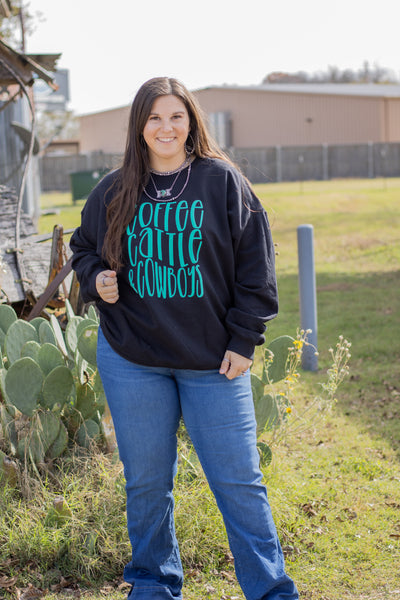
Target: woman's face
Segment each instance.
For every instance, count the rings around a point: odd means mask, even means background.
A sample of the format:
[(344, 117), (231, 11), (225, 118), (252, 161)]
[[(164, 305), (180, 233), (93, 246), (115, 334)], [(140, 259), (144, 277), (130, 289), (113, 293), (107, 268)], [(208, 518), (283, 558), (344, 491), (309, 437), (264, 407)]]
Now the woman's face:
[(156, 170), (165, 171), (173, 170), (180, 166), (184, 161), (186, 156), (186, 151), (184, 146), (190, 130), (190, 121), (188, 112), (184, 104), (180, 99), (173, 95), (159, 96), (153, 104), (151, 111), (143, 131), (143, 136), (148, 148), (150, 162), (150, 166)]

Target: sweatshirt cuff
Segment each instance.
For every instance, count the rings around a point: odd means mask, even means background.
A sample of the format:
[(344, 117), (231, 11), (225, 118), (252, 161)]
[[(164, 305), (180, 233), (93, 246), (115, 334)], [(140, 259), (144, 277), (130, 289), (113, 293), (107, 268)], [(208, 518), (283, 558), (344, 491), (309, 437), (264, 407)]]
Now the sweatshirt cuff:
[(265, 339), (263, 335), (261, 340), (256, 344), (252, 340), (242, 338), (238, 336), (232, 336), (232, 337), (227, 346), (227, 350), (229, 350), (247, 358), (250, 360), (254, 360), (255, 349), (255, 345), (264, 344)]
[(96, 280), (97, 276), (103, 269), (99, 269), (95, 271), (94, 275), (91, 275), (81, 286), (81, 294), (82, 298), (85, 303), (96, 301), (100, 299), (96, 286)]

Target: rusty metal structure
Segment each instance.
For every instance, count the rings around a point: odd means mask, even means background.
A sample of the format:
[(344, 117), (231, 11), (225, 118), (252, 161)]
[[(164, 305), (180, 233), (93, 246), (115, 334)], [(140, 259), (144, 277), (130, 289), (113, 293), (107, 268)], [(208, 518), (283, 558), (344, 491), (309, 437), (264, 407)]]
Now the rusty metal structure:
[[(26, 55), (18, 52), (0, 39), (0, 93), (8, 98), (0, 104), (0, 111), (6, 109), (9, 104), (22, 96), (26, 98), (31, 116), (31, 128), (24, 136), (25, 149), (19, 188), (16, 192), (5, 185), (0, 185), (0, 302), (14, 305), (20, 314), (29, 320), (40, 314), (46, 315), (46, 307), (57, 308), (63, 304), (63, 298), (70, 296), (78, 312), (79, 288), (71, 275), (70, 290), (68, 294), (65, 278), (71, 273), (71, 263), (63, 243), (63, 227), (55, 226), (52, 236), (38, 236), (32, 219), (22, 211), (22, 201), (28, 173), (28, 165), (37, 149), (37, 141), (35, 137), (35, 114), (31, 90), (35, 78), (39, 77), (55, 90), (57, 88), (50, 70), (54, 71), (56, 62), (60, 55)], [(21, 137), (21, 132), (14, 126), (14, 134)], [(59, 294), (61, 286), (64, 293)], [(52, 238), (52, 243), (45, 243)]]

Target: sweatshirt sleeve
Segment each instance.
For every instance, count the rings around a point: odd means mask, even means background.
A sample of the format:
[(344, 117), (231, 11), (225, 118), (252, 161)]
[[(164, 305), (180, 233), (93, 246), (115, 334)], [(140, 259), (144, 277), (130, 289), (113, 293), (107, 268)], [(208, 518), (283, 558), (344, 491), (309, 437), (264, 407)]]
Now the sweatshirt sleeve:
[(103, 270), (108, 268), (105, 264), (101, 257), (101, 252), (106, 228), (103, 184), (101, 182), (90, 194), (81, 212), (81, 224), (75, 231), (72, 236), (70, 242), (70, 247), (73, 253), (72, 263), (72, 267), (76, 272), (80, 287), (81, 294), (84, 302), (89, 302), (99, 300), (95, 282), (97, 274)]
[(260, 202), (244, 179), (238, 173), (228, 184), (228, 214), (230, 222), (235, 263), (235, 281), (232, 307), (228, 311), (226, 318), (226, 325), (231, 336), (227, 349), (252, 359), (254, 355), (254, 346), (263, 344), (265, 340), (264, 334), (266, 327), (265, 323), (275, 317), (278, 312), (278, 296), (275, 269), (275, 251), (267, 214)]

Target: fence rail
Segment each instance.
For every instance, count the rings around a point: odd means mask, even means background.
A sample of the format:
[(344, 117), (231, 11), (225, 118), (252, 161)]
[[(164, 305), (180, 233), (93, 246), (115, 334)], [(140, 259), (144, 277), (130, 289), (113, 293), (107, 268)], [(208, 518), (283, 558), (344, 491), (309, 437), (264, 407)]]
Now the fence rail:
[[(252, 183), (261, 183), (312, 180), (326, 180), (338, 178), (349, 178), (400, 177), (400, 143), (369, 143), (350, 145), (325, 145), (287, 147), (282, 146), (259, 148), (230, 148), (228, 153)], [(121, 155), (96, 152), (97, 153), (60, 156), (47, 156), (40, 159), (41, 191), (71, 191), (71, 173), (115, 168), (122, 159)]]
[(43, 192), (56, 191), (71, 191), (71, 174), (80, 172), (110, 169), (116, 168), (122, 159), (122, 155), (118, 154), (108, 154), (101, 152), (96, 152), (88, 154), (82, 154), (55, 156), (45, 156), (40, 159), (40, 172), (41, 188)]
[(400, 176), (400, 143), (371, 143), (352, 145), (329, 145), (286, 147), (273, 147), (261, 149), (232, 149), (230, 153), (232, 157), (252, 183), (312, 180), (326, 180), (338, 178), (359, 178), (392, 177)]

